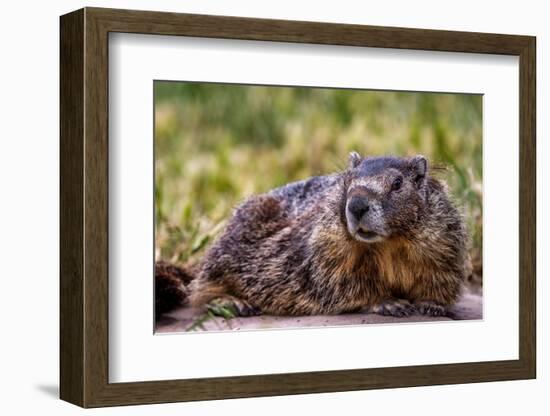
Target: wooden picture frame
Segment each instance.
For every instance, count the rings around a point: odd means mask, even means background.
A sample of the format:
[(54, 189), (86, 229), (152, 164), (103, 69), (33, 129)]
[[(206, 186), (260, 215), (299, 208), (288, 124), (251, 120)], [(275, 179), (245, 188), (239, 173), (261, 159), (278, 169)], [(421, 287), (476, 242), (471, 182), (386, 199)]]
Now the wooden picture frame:
[[(536, 229), (535, 68), (536, 39), (528, 36), (459, 32), (215, 16), (91, 8), (86, 8), (62, 16), (60, 20), (61, 107), (60, 224), (60, 395), (63, 400), (85, 407), (91, 407), (342, 391), (536, 378), (535, 276)], [(519, 56), (520, 181), (519, 326), (519, 359), (515, 360), (298, 373), (123, 383), (109, 383), (108, 374), (108, 95), (108, 36), (110, 32), (305, 43), (509, 55)]]

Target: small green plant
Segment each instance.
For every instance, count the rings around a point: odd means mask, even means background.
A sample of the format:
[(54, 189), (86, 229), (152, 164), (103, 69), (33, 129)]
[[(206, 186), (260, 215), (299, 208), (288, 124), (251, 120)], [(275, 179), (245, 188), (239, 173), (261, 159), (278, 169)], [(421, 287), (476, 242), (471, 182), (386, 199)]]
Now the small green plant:
[(195, 331), (199, 329), (205, 330), (204, 324), (209, 321), (215, 321), (216, 317), (221, 317), (224, 319), (228, 326), (230, 326), (229, 321), (237, 317), (238, 313), (234, 307), (230, 306), (225, 306), (213, 304), (208, 304), (206, 312), (198, 316), (195, 320), (186, 330), (187, 332), (191, 331)]

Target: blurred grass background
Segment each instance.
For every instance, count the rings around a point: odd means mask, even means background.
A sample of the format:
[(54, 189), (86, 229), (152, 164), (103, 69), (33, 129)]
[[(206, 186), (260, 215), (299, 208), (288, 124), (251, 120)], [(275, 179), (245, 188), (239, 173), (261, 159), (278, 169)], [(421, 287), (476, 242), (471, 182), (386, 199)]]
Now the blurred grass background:
[(345, 167), (348, 151), (355, 150), (364, 155), (405, 155), (424, 154), (433, 163), (445, 165), (448, 169), (443, 175), (466, 218), (471, 237), (471, 254), (474, 272), (470, 278), (474, 286), (481, 285), (482, 201), (482, 97), (477, 95), (353, 90), (293, 87), (276, 87), (155, 81), (155, 172), (156, 258), (192, 266), (198, 261), (210, 242), (220, 233), (233, 208), (246, 197), (256, 193), (262, 193), (289, 182), (336, 171)]

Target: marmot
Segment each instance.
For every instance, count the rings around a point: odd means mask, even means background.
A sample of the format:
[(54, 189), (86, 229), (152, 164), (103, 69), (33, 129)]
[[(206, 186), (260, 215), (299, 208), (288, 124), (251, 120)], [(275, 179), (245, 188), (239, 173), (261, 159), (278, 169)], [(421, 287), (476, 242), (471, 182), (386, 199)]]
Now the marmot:
[(250, 197), (236, 209), (225, 230), (206, 253), (199, 267), (197, 276), (188, 285), (189, 303), (194, 306), (215, 305), (229, 306), (241, 316), (259, 314), (292, 315), (337, 314), (361, 310), (366, 310), (385, 315), (403, 316), (411, 314), (445, 315), (447, 307), (453, 304), (459, 296), (466, 273), (468, 239), (462, 217), (451, 201), (445, 184), (429, 174), (426, 157), (363, 157), (352, 151), (346, 170), (335, 174), (315, 177), (283, 186), (261, 195)]

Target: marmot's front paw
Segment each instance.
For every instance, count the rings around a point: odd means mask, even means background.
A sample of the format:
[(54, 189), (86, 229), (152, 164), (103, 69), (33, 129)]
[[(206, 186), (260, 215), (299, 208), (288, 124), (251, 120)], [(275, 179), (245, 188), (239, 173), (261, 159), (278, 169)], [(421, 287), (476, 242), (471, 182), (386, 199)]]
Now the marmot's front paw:
[(383, 302), (372, 307), (371, 310), (374, 313), (386, 316), (391, 316), (400, 317), (409, 316), (415, 313), (416, 309), (409, 301), (402, 299), (390, 299)]
[(447, 316), (447, 311), (445, 307), (439, 303), (432, 301), (421, 301), (415, 303), (417, 309), (420, 314), (432, 316)]
[(220, 297), (213, 300), (208, 304), (206, 306), (208, 310), (216, 315), (227, 318), (234, 317), (243, 317), (260, 315), (261, 313), (260, 309), (251, 305), (246, 301), (229, 296), (225, 297)]

